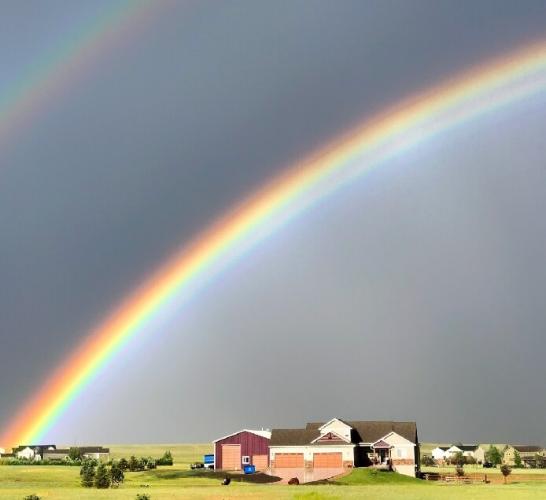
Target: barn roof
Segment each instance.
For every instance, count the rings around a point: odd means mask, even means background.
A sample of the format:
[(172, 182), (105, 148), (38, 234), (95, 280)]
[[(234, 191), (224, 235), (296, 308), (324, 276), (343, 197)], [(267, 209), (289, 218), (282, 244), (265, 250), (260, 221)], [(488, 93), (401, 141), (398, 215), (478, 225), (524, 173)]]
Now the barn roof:
[(267, 439), (271, 439), (271, 431), (267, 430), (259, 430), (244, 429), (237, 431), (219, 438), (211, 442), (215, 443), (244, 432), (248, 432)]

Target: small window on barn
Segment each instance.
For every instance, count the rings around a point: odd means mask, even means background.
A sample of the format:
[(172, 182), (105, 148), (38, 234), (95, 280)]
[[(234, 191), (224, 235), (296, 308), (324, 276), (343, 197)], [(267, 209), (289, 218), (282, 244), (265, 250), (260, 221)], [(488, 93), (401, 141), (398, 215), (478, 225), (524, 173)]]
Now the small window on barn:
[(242, 464), (249, 465), (250, 463), (250, 456), (243, 456), (242, 459)]

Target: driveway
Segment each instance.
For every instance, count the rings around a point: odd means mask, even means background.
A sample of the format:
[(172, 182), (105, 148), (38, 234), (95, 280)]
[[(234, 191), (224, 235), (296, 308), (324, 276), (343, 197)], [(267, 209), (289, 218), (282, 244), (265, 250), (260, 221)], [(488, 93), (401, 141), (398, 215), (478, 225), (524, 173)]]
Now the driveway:
[(279, 477), (282, 479), (281, 483), (287, 483), (289, 479), (297, 477), (300, 483), (301, 484), (330, 478), (347, 472), (347, 470), (343, 468), (273, 468), (266, 471), (267, 474)]

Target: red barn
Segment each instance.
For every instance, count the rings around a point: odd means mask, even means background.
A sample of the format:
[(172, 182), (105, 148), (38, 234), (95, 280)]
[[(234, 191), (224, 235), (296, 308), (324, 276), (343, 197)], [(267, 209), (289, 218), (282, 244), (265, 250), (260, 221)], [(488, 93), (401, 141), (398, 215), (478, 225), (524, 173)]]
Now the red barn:
[(257, 470), (265, 470), (269, 465), (269, 444), (272, 432), (263, 430), (251, 430), (245, 429), (213, 441), (214, 447), (214, 468), (222, 470), (242, 470), (245, 465), (254, 465)]

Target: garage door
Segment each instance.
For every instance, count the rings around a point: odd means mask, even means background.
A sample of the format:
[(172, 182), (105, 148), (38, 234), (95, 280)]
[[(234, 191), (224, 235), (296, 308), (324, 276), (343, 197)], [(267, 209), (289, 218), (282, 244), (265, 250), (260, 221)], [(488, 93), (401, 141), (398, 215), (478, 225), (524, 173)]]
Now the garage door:
[(275, 455), (275, 468), (299, 468), (304, 467), (304, 458), (303, 453), (283, 453)]
[(257, 471), (258, 470), (262, 471), (268, 468), (268, 455), (255, 455), (253, 456), (252, 457), (252, 463), (255, 467)]
[(222, 469), (227, 470), (241, 470), (241, 444), (223, 444), (222, 447)]
[(313, 463), (315, 468), (342, 468), (342, 453), (315, 453), (313, 457)]

